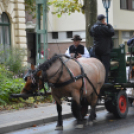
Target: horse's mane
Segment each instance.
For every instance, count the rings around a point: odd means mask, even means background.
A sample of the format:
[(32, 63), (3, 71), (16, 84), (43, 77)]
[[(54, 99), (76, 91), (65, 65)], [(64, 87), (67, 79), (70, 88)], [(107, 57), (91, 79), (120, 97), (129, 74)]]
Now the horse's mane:
[(42, 64), (40, 64), (38, 68), (41, 70), (45, 71), (49, 69), (52, 64), (58, 59), (60, 58), (58, 57), (63, 57), (63, 56), (67, 58), (70, 58), (68, 56), (61, 54), (63, 55), (59, 54), (55, 54), (52, 56), (53, 57), (49, 59)]

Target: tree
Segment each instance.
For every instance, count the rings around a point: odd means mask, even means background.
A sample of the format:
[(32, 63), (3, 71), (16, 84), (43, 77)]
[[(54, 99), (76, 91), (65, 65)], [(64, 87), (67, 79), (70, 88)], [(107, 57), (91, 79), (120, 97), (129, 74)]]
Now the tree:
[(25, 9), (28, 13), (32, 15), (33, 18), (37, 17), (36, 16), (36, 8), (35, 4), (36, 6), (35, 0), (25, 0)]
[(86, 45), (88, 49), (90, 45), (91, 47), (93, 44), (93, 38), (90, 36), (88, 31), (91, 27), (96, 21), (97, 15), (97, 0), (84, 0), (84, 7), (83, 8), (85, 12), (85, 16), (86, 28), (85, 27), (86, 31)]
[[(63, 13), (68, 13), (69, 16), (70, 14), (76, 12), (74, 11), (80, 12), (85, 14), (85, 19), (86, 25), (85, 30), (86, 28), (86, 45), (88, 48), (93, 45), (93, 38), (89, 36), (89, 34), (88, 29), (96, 22), (97, 10), (97, 0), (48, 0), (48, 6), (54, 5), (53, 6), (55, 7), (55, 11), (51, 13), (56, 14), (57, 14), (58, 17), (61, 17)], [(35, 17), (35, 0), (25, 0), (26, 10), (27, 11), (31, 14), (32, 14), (33, 17)]]

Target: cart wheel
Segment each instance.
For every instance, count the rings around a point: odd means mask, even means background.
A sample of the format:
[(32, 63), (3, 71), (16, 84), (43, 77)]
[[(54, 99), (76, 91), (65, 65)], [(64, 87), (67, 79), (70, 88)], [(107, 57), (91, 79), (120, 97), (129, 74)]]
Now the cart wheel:
[[(72, 113), (75, 118), (78, 119), (78, 108), (77, 104), (75, 100), (72, 100), (71, 107)], [(88, 112), (88, 105), (86, 104), (81, 106), (81, 111), (82, 119), (85, 117)]]
[(128, 102), (127, 95), (125, 91), (120, 91), (117, 96), (115, 104), (115, 108), (113, 112), (114, 115), (118, 118), (125, 118), (127, 116), (128, 108)]
[(108, 112), (113, 113), (113, 109), (115, 108), (111, 100), (105, 102), (105, 107)]

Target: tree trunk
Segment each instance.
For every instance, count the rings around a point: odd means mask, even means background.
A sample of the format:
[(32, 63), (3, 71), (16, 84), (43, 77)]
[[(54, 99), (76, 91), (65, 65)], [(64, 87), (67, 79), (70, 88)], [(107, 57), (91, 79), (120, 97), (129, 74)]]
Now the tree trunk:
[(93, 46), (93, 39), (89, 34), (89, 30), (94, 23), (96, 22), (97, 14), (97, 0), (84, 0), (84, 10), (85, 14), (86, 26), (86, 45), (89, 50), (89, 46)]

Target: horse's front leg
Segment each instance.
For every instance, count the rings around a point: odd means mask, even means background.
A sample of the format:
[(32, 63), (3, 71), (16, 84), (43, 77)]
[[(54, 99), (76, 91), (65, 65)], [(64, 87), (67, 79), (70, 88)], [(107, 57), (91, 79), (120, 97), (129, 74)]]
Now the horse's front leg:
[(88, 123), (89, 125), (93, 125), (93, 122), (96, 118), (96, 108), (95, 110), (98, 98), (96, 95), (93, 95), (92, 100), (90, 103), (91, 103), (91, 109), (90, 114), (88, 119)]
[(83, 122), (82, 116), (81, 113), (81, 107), (80, 103), (77, 103), (77, 107), (78, 115), (76, 128), (83, 128), (84, 127)]
[(58, 119), (57, 123), (56, 130), (62, 130), (63, 129), (63, 125), (62, 112), (62, 105), (60, 104), (56, 101), (57, 110), (58, 114)]
[(77, 123), (76, 128), (83, 128), (84, 127), (83, 122), (82, 116), (81, 113), (81, 106), (80, 99), (80, 95), (79, 91), (75, 90), (77, 91), (73, 92), (73, 96), (72, 94), (74, 100), (76, 101), (76, 106), (77, 104), (76, 108), (78, 117), (77, 118)]
[(90, 114), (88, 120), (88, 125), (92, 125), (91, 126), (93, 125), (93, 121), (95, 120), (96, 116), (96, 112), (95, 107), (97, 106), (91, 106), (91, 109)]

